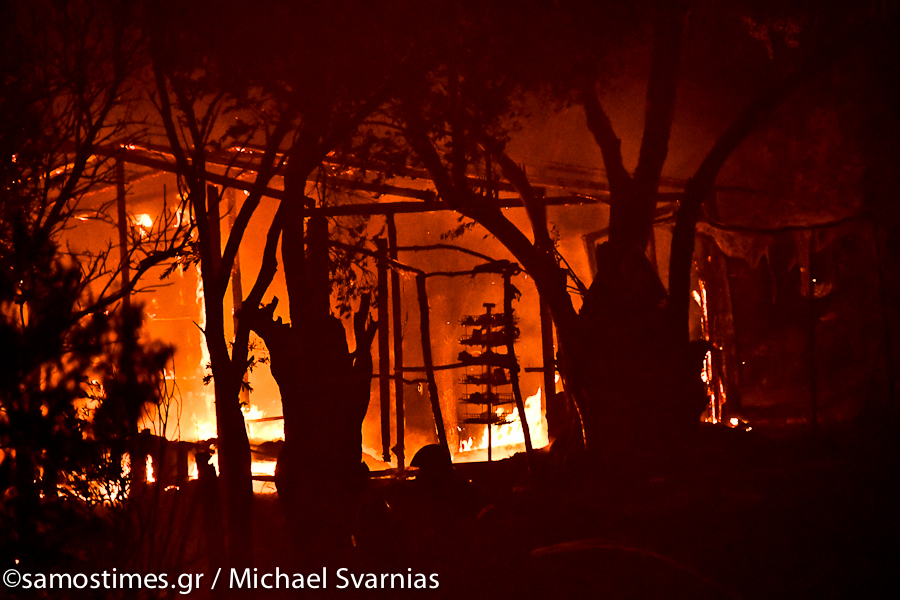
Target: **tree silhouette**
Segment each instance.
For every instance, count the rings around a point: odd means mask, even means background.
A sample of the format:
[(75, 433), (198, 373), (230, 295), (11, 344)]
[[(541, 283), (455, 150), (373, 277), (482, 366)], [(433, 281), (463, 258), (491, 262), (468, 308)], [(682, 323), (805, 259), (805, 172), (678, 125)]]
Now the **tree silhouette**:
[[(148, 26), (155, 84), (153, 95), (184, 194), (190, 203), (197, 232), (194, 259), (201, 269), (207, 324), (204, 333), (209, 352), (215, 395), (221, 475), (225, 482), (225, 513), (229, 562), (246, 566), (252, 562), (250, 450), (238, 397), (249, 362), (250, 327), (247, 319), (238, 319), (233, 341), (226, 339), (224, 297), (239, 247), (244, 244), (247, 225), (264, 196), (281, 195), (280, 206), (265, 238), (262, 267), (250, 292), (240, 302), (246, 315), (258, 307), (277, 269), (278, 240), (304, 266), (304, 254), (329, 251), (302, 223), (303, 209), (314, 207), (306, 192), (307, 182), (331, 150), (352, 135), (361, 121), (385, 100), (390, 83), (405, 76), (409, 50), (404, 44), (406, 20), (384, 21), (386, 31), (374, 31), (369, 25), (380, 9), (347, 2), (288, 7), (279, 3), (262, 3), (249, 15), (243, 5), (197, 2), (188, 10), (164, 3), (152, 10)], [(255, 148), (257, 152), (237, 153), (226, 169), (228, 175), (247, 169), (254, 179), (229, 231), (223, 238), (220, 228), (220, 191), (210, 186), (211, 156), (227, 147)], [(245, 37), (240, 51), (219, 33), (241, 29)], [(326, 277), (312, 279), (325, 287), (312, 294), (327, 303), (331, 289)], [(276, 173), (284, 179), (284, 190), (280, 195), (266, 188)], [(289, 27), (270, 28), (273, 21), (293, 23), (305, 32), (300, 37)], [(292, 318), (303, 294), (290, 289)], [(321, 318), (326, 310), (300, 316), (300, 320)], [(289, 288), (304, 277), (287, 275)], [(282, 236), (290, 224), (291, 236)]]
[[(689, 285), (695, 227), (725, 160), (795, 88), (824, 71), (866, 39), (890, 35), (896, 26), (896, 17), (869, 7), (832, 6), (814, 15), (798, 7), (776, 7), (763, 2), (720, 9), (681, 1), (646, 3), (538, 3), (509, 17), (510, 7), (503, 1), (468, 11), (460, 5), (447, 13), (443, 28), (434, 29), (434, 67), (429, 77), (405, 89), (384, 125), (400, 129), (446, 203), (493, 234), (528, 271), (552, 313), (559, 343), (559, 370), (580, 411), (588, 448), (665, 448), (697, 423), (703, 404), (695, 381), (700, 362), (688, 341)], [(548, 230), (543, 192), (505, 151), (509, 133), (517, 124), (523, 94), (549, 90), (557, 98), (584, 108), (586, 126), (599, 146), (608, 180), (610, 213), (609, 242), (597, 252), (598, 273), (577, 312), (568, 289), (569, 272), (557, 253)], [(748, 65), (750, 99), (717, 140), (686, 185), (676, 217), (667, 292), (644, 255), (660, 199), (661, 174), (667, 157), (679, 82), (686, 67), (713, 70)], [(599, 94), (614, 72), (638, 66), (643, 47), (647, 53), (645, 115), (635, 171), (630, 172), (623, 161), (622, 142)], [(704, 14), (727, 15), (733, 23), (757, 23), (745, 33), (747, 42), (766, 41), (774, 66), (749, 65), (734, 38), (724, 44), (729, 56), (691, 53), (697, 65), (683, 65), (686, 37), (735, 35), (716, 30), (715, 19), (706, 20), (706, 29), (696, 30), (688, 15)], [(495, 192), (487, 193), (469, 178), (475, 173), (490, 185), (501, 178), (520, 196), (530, 221), (530, 231), (519, 230), (503, 213)], [(806, 22), (798, 41), (784, 24)], [(740, 21), (742, 11), (758, 18)]]
[[(150, 269), (177, 255), (186, 239), (187, 225), (177, 227), (169, 214), (161, 215), (152, 231), (138, 234), (129, 223), (121, 223), (124, 232), (132, 231), (127, 248), (90, 248), (66, 235), (83, 219), (114, 223), (113, 206), (86, 200), (90, 192), (110, 187), (116, 180), (117, 149), (140, 135), (141, 125), (133, 116), (133, 77), (141, 55), (129, 14), (102, 4), (91, 10), (75, 2), (64, 6), (4, 4), (2, 68), (4, 87), (0, 102), (6, 116), (0, 128), (0, 272), (0, 347), (2, 351), (0, 406), (0, 448), (3, 452), (3, 509), (14, 543), (8, 550), (34, 558), (55, 534), (46, 509), (58, 503), (59, 485), (71, 486), (66, 477), (101, 477), (108, 483), (123, 473), (122, 457), (132, 446), (142, 403), (155, 399), (146, 378), (155, 378), (169, 351), (144, 348), (137, 340), (135, 316), (116, 312)], [(132, 382), (137, 384), (110, 396), (96, 393), (101, 386), (117, 387), (104, 362), (127, 337), (136, 341), (121, 355)], [(93, 396), (110, 415), (123, 410), (129, 418), (99, 419), (93, 429), (89, 399)]]

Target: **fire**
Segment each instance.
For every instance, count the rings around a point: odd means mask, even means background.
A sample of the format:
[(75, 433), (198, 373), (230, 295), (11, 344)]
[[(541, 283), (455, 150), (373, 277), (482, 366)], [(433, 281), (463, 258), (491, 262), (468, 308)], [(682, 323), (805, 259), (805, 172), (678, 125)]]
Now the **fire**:
[(275, 476), (276, 461), (272, 460), (253, 460), (251, 464), (251, 472), (255, 475), (262, 475)]
[(131, 219), (134, 227), (142, 239), (148, 238), (153, 227), (154, 221), (151, 215), (145, 213), (133, 215)]
[[(187, 403), (191, 408), (189, 415), (181, 425), (165, 427), (165, 423), (158, 423), (148, 415), (143, 415), (139, 429), (148, 429), (155, 434), (173, 440), (182, 439), (200, 441), (212, 440), (218, 437), (217, 424), (215, 417), (215, 402), (213, 390), (207, 386), (196, 391), (187, 392)], [(283, 421), (278, 417), (268, 417), (265, 411), (256, 406), (251, 405), (242, 407), (249, 438), (256, 441), (270, 441), (284, 438)], [(194, 298), (200, 313), (197, 324), (200, 330), (205, 330), (207, 323), (203, 283), (199, 265)], [(274, 476), (275, 460), (254, 460), (251, 467), (253, 475)], [(205, 337), (201, 335), (199, 367), (201, 377), (208, 375), (211, 361)], [(153, 227), (153, 218), (147, 214), (132, 215), (132, 224), (143, 235)], [(195, 456), (191, 453), (188, 457), (188, 480), (197, 480), (199, 471)], [(148, 456), (145, 466), (145, 476), (148, 483), (156, 482), (152, 457)], [(274, 487), (270, 483), (260, 486), (254, 484), (255, 492), (274, 492)], [(209, 462), (219, 474), (218, 454), (214, 453)], [(182, 220), (186, 215), (183, 210), (176, 216)]]
[(148, 454), (145, 461), (145, 477), (147, 482), (150, 483), (155, 482), (153, 463), (152, 457)]
[[(712, 351), (707, 351), (703, 361), (703, 365), (701, 373), (701, 380), (706, 384), (708, 400), (708, 412), (703, 416), (704, 421), (715, 424), (722, 422), (722, 406), (726, 401), (726, 395), (723, 381), (715, 376)], [(710, 329), (707, 294), (705, 283), (700, 279), (699, 284), (699, 292), (696, 290), (692, 291), (692, 297), (701, 309), (701, 329), (704, 340), (710, 341)]]
[[(115, 504), (124, 500), (128, 493), (128, 486), (123, 484), (129, 479), (131, 470), (131, 462), (129, 454), (125, 453), (121, 457), (119, 474), (109, 479), (88, 479), (83, 472), (68, 472), (62, 473), (62, 482), (57, 484), (58, 495), (74, 497), (89, 504), (99, 504), (108, 505)], [(44, 499), (44, 492), (41, 492), (41, 498)]]
[(242, 407), (242, 409), (248, 432), (248, 436), (251, 440), (270, 441), (284, 439), (284, 425), (283, 420), (279, 417), (267, 417), (265, 411), (252, 405)]
[[(266, 417), (266, 412), (258, 407), (250, 405), (242, 408), (248, 432), (248, 436), (251, 440), (268, 441), (279, 439), (284, 439), (284, 433), (283, 420), (278, 417)], [(271, 459), (262, 460), (258, 458), (254, 458), (251, 463), (251, 471), (254, 476), (274, 476), (277, 462)], [(269, 482), (261, 482), (257, 480), (253, 484), (254, 493), (272, 493), (276, 491), (275, 486)]]
[[(524, 451), (524, 432), (517, 408), (513, 408), (508, 424), (495, 426), (492, 432), (492, 458), (497, 459), (507, 458), (518, 452)], [(529, 425), (533, 448), (543, 448), (549, 443), (544, 416), (541, 410), (542, 398), (542, 389), (539, 388), (535, 394), (527, 398), (524, 403), (526, 418)], [(468, 453), (479, 450), (486, 450), (488, 441), (486, 427), (477, 442), (471, 438), (460, 441), (459, 454)], [(467, 462), (476, 458), (464, 457), (458, 454), (456, 458), (457, 462)]]
[[(215, 415), (214, 400), (214, 395), (208, 387), (191, 396), (202, 400), (202, 402), (192, 402), (195, 412), (191, 419), (193, 429), (192, 433), (196, 433), (196, 439), (199, 441), (212, 439), (217, 437), (217, 425), (214, 417), (203, 419), (197, 415), (197, 411), (202, 411), (205, 407), (206, 415)], [(195, 292), (195, 300), (199, 306), (199, 313), (198, 326), (202, 332), (206, 329), (206, 323), (205, 298), (199, 264), (198, 267), (197, 286)], [(199, 366), (201, 376), (206, 374), (211, 361), (209, 352), (204, 335), (200, 335), (200, 348), (201, 354)]]
[(193, 429), (196, 433), (196, 439), (200, 441), (212, 439), (217, 437), (217, 428), (215, 420), (198, 420), (195, 416), (192, 420)]

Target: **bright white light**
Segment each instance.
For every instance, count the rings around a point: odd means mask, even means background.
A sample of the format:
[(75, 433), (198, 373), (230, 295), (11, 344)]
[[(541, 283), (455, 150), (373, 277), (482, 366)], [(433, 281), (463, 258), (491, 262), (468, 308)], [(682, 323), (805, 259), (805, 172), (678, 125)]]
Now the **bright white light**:
[(134, 216), (134, 220), (135, 224), (144, 228), (144, 229), (148, 229), (152, 227), (153, 223), (152, 217), (148, 214), (139, 214)]

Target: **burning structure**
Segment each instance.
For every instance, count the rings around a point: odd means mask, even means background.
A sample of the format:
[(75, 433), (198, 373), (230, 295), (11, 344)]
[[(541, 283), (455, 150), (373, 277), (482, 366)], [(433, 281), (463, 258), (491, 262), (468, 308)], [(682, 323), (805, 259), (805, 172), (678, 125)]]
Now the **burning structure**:
[[(316, 8), (267, 3), (251, 16), (239, 6), (108, 12), (105, 2), (49, 7), (46, 21), (27, 9), (12, 9), (3, 76), (16, 90), (2, 99), (13, 118), (4, 128), (3, 295), (4, 384), (0, 417), (3, 513), (14, 543), (1, 559), (37, 565), (54, 510), (91, 505), (99, 494), (131, 524), (165, 515), (132, 543), (133, 569), (177, 571), (192, 560), (244, 570), (274, 545), (293, 567), (354, 561), (373, 573), (441, 574), (441, 585), (471, 593), (491, 576), (472, 567), (522, 574), (534, 566), (552, 591), (582, 580), (555, 560), (585, 568), (644, 556), (671, 587), (680, 575), (706, 586), (698, 544), (716, 535), (700, 526), (712, 515), (762, 514), (769, 501), (759, 491), (786, 474), (764, 457), (756, 433), (840, 445), (866, 423), (894, 423), (896, 385), (894, 352), (896, 219), (884, 187), (900, 154), (871, 124), (896, 132), (895, 91), (878, 76), (896, 23), (890, 9), (834, 7), (826, 16), (799, 9), (704, 7), (696, 38), (686, 1), (622, 8), (577, 2), (518, 7), (448, 3), (429, 11), (401, 0), (384, 11), (349, 1)], [(260, 545), (259, 490), (277, 482), (280, 507), (261, 522), (266, 535), (288, 539)], [(699, 526), (684, 549), (656, 515), (676, 514)], [(657, 523), (649, 540), (603, 514)], [(798, 459), (803, 498), (815, 497), (815, 467)], [(179, 547), (165, 564), (147, 560), (168, 543)], [(242, 49), (212, 32), (239, 31), (247, 37)], [(302, 40), (274, 22), (307, 24)], [(520, 581), (505, 580), (507, 593), (529, 598)], [(452, 548), (479, 541), (470, 558)], [(719, 579), (737, 576), (711, 559)], [(734, 458), (752, 465), (735, 476)], [(678, 566), (669, 580), (661, 564)]]

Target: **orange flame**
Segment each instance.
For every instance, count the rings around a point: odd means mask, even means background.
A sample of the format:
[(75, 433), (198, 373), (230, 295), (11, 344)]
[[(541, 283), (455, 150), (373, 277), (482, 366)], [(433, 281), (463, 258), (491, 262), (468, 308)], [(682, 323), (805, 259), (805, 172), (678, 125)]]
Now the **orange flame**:
[[(518, 409), (514, 407), (507, 424), (495, 426), (492, 432), (492, 459), (499, 460), (525, 450), (523, 427), (518, 413)], [(542, 389), (539, 388), (536, 393), (526, 399), (524, 403), (525, 413), (529, 427), (533, 448), (542, 448), (548, 445), (549, 441), (547, 435), (545, 419), (541, 409)], [(477, 442), (471, 438), (460, 441), (459, 452), (455, 458), (455, 462), (469, 462), (481, 459), (482, 450), (486, 450), (488, 441), (486, 426)]]
[[(702, 418), (705, 422), (716, 424), (722, 422), (721, 407), (726, 401), (725, 390), (722, 380), (717, 381), (714, 372), (712, 351), (707, 351), (703, 361), (703, 365), (701, 373), (701, 380), (706, 384), (708, 401), (708, 408)], [(696, 290), (692, 291), (692, 297), (701, 309), (701, 328), (703, 339), (710, 341), (710, 332), (707, 294), (705, 283), (700, 279), (699, 284), (699, 292)]]
[(148, 483), (151, 483), (156, 481), (154, 474), (153, 461), (152, 457), (149, 455), (147, 455), (145, 461), (145, 478)]

